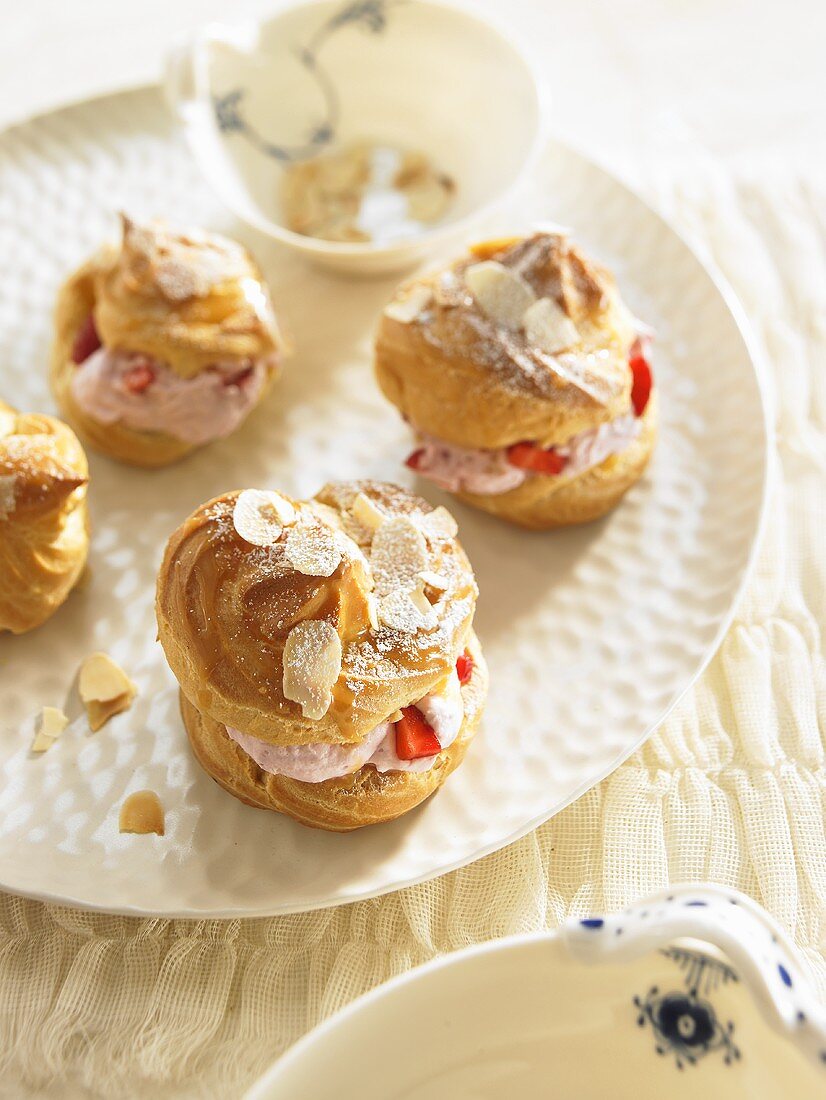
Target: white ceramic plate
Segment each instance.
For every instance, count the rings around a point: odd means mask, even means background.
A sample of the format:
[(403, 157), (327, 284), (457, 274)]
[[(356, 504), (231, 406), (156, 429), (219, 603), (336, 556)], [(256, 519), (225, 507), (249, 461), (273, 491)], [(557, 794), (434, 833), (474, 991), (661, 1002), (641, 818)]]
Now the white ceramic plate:
[[(758, 382), (743, 332), (718, 286), (672, 230), (610, 176), (567, 148), (554, 144), (512, 220), (502, 214), (493, 230), (547, 217), (577, 227), (579, 238), (616, 269), (630, 305), (659, 331), (653, 362), (661, 394), (662, 435), (650, 472), (610, 518), (579, 530), (541, 535), (523, 533), (422, 489), (453, 508), (482, 590), (476, 624), (490, 664), (492, 686), (484, 724), (464, 764), (431, 801), (395, 823), (349, 835), (327, 835), (241, 804), (220, 790), (192, 759), (178, 714), (176, 686), (155, 640), (153, 578), (167, 535), (198, 503), (222, 491), (243, 486), (277, 486), (299, 496), (313, 492), (328, 478), (369, 475), (410, 481), (400, 462), (410, 445), (404, 427), (376, 391), (370, 368), (370, 330), (393, 282), (351, 282), (306, 266), (261, 240), (252, 240), (298, 348), (280, 385), (236, 436), (167, 471), (141, 473), (91, 454), (93, 542), (90, 580), (49, 623), (29, 636), (0, 638), (3, 720), (0, 742), (0, 886), (16, 892), (112, 911), (191, 916), (250, 915), (303, 910), (373, 896), (468, 863), (531, 830), (616, 767), (658, 723), (707, 662), (729, 618), (750, 561), (763, 509), (767, 456), (766, 427)], [(45, 373), (52, 304), (60, 279), (114, 228), (113, 208), (195, 222), (247, 237), (218, 207), (169, 123), (157, 92), (147, 90), (95, 100), (36, 120), (0, 136), (0, 255), (11, 259), (0, 270), (0, 357), (3, 397), (22, 408), (52, 410)], [(139, 684), (135, 707), (92, 736), (77, 722), (45, 757), (31, 757), (26, 720), (46, 703), (77, 709), (71, 690), (80, 659), (96, 648), (109, 651)], [(119, 835), (118, 807), (129, 790), (156, 789), (167, 811), (164, 838)]]
[(777, 1100), (781, 1097), (809, 1100), (823, 1097), (826, 1080), (826, 1017), (797, 961), (794, 949), (768, 914), (749, 899), (726, 888), (684, 884), (643, 899), (624, 913), (569, 922), (553, 932), (502, 940), (467, 949), (405, 973), (352, 1003), (301, 1040), (247, 1093), (246, 1100), (446, 1100), (499, 1100), (508, 1095), (524, 1100), (662, 1100)]

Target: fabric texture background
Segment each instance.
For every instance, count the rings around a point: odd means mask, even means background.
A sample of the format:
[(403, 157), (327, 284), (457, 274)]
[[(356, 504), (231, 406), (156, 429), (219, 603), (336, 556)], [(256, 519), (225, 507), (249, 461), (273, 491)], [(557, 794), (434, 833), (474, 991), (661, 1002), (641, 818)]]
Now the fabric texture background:
[(754, 573), (723, 645), (704, 675), (643, 749), (603, 782), (530, 836), (468, 868), (383, 898), (307, 915), (243, 921), (142, 920), (89, 914), (0, 895), (0, 1096), (235, 1096), (285, 1047), (322, 1019), (374, 985), (439, 954), (492, 938), (555, 926), (567, 917), (622, 906), (646, 892), (678, 880), (705, 879), (740, 888), (766, 906), (792, 935), (824, 1002), (826, 992), (826, 836), (824, 832), (826, 684), (821, 635), (826, 624), (826, 555), (823, 541), (826, 483), (826, 188), (799, 126), (792, 141), (768, 136), (757, 148), (735, 143), (722, 154), (703, 144), (675, 113), (626, 135), (607, 151), (608, 158), (725, 273), (747, 310), (768, 369), (778, 453), (767, 528)]

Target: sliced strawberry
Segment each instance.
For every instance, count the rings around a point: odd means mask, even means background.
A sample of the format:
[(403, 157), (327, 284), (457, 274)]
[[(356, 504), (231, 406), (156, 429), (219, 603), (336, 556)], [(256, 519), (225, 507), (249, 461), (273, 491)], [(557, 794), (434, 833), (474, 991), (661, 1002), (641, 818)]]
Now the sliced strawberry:
[(565, 467), (567, 460), (566, 456), (561, 455), (553, 448), (544, 449), (531, 442), (521, 442), (508, 447), (508, 461), (513, 465), (537, 473), (548, 475), (559, 474)]
[(139, 362), (127, 370), (123, 376), (123, 383), (128, 392), (135, 395), (142, 394), (155, 379), (156, 375), (154, 370), (147, 362)]
[(431, 756), (437, 754), (442, 750), (437, 736), (420, 711), (414, 706), (402, 708), (402, 718), (395, 724), (396, 734), (396, 753), (400, 759), (411, 760)]
[(78, 365), (82, 363), (97, 350), (102, 346), (95, 324), (93, 315), (90, 313), (77, 333), (72, 347), (71, 356), (73, 362)]
[(418, 470), (421, 463), (421, 460), (424, 453), (424, 448), (419, 448), (410, 454), (405, 461), (405, 464), (411, 469)]
[(469, 683), (475, 666), (474, 660), (467, 649), (457, 658), (456, 665), (456, 671), (461, 685), (465, 685)]
[(652, 374), (650, 366), (642, 354), (633, 354), (629, 361), (633, 379), (631, 398), (636, 417), (642, 417), (649, 400), (653, 382)]

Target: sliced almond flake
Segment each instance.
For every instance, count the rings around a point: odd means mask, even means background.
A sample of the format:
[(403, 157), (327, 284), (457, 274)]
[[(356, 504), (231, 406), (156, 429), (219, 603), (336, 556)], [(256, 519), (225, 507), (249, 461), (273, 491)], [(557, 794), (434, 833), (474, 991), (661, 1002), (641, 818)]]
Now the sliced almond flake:
[(367, 611), (370, 624), (372, 630), (377, 630), (379, 626), (378, 607), (377, 600), (373, 593), (367, 593)]
[(34, 753), (42, 753), (48, 750), (62, 734), (67, 726), (69, 721), (66, 715), (57, 708), (46, 705), (42, 710), (37, 720), (34, 739), (31, 748)]
[(419, 578), (424, 586), (440, 591), (446, 591), (449, 587), (449, 580), (444, 576), (435, 572), (427, 570), (419, 574)]
[(198, 296), (203, 296), (208, 292), (210, 285), (209, 281), (194, 267), (172, 258), (158, 261), (155, 266), (154, 275), (156, 285), (163, 295), (171, 302), (183, 301)]
[(298, 572), (308, 576), (323, 577), (331, 576), (337, 569), (343, 557), (340, 535), (334, 529), (321, 522), (316, 523), (303, 521), (296, 524), (290, 531), (285, 544), (286, 558)]
[(433, 287), (434, 298), (438, 305), (447, 308), (453, 308), (466, 303), (470, 304), (472, 300), (463, 283), (453, 271), (448, 270), (441, 273), (437, 278)]
[(303, 716), (316, 721), (326, 714), (332, 699), (331, 690), (340, 675), (342, 664), (342, 651), (340, 638), (334, 628), (327, 622), (320, 620), (309, 620), (299, 623), (288, 633), (283, 652), (283, 689), (285, 697), (301, 705)]
[(15, 510), (16, 498), (16, 476), (13, 474), (0, 476), (0, 520), (6, 519)]
[(382, 596), (398, 590), (405, 591), (418, 584), (418, 575), (429, 566), (427, 546), (422, 532), (409, 516), (401, 515), (386, 521), (375, 533), (372, 544), (370, 565), (378, 594)]
[(354, 499), (350, 510), (357, 521), (364, 527), (372, 531), (377, 530), (388, 518), (366, 494), (359, 492)]
[(110, 717), (129, 708), (137, 692), (135, 685), (120, 667), (107, 654), (98, 652), (91, 655), (85, 659), (80, 669), (78, 686), (81, 699), (86, 709), (91, 730), (95, 731), (102, 727)]
[(258, 546), (268, 546), (278, 540), (284, 526), (292, 524), (295, 520), (296, 513), (291, 503), (278, 493), (264, 490), (248, 489), (242, 491), (236, 500), (233, 511), (233, 524), (237, 533), (248, 543)]
[(424, 588), (424, 584), (420, 581), (418, 585), (414, 588), (409, 590), (408, 594), (412, 602), (422, 616), (432, 622), (433, 627), (436, 625), (436, 617), (431, 604), (426, 595)]
[(165, 831), (164, 811), (156, 792), (149, 790), (141, 790), (132, 793), (125, 799), (120, 809), (119, 818), (119, 831), (123, 833), (164, 835)]
[(562, 237), (569, 237), (572, 232), (571, 228), (562, 224), (554, 222), (550, 220), (541, 220), (533, 223), (532, 228), (534, 232), (538, 234)]
[[(17, 420), (17, 413), (9, 407), (4, 408), (0, 407), (0, 438), (12, 434), (16, 426)], [(2, 402), (0, 402), (0, 406), (2, 406)]]
[(435, 628), (438, 620), (435, 612), (423, 593), (417, 589), (406, 590), (396, 589), (380, 599), (378, 608), (380, 621), (386, 626), (407, 634), (415, 634), (422, 630), (431, 630)]
[(522, 325), (522, 320), (526, 310), (535, 300), (534, 290), (520, 275), (497, 261), (488, 260), (468, 267), (465, 271), (465, 281), (483, 313), (495, 323), (517, 331)]
[(317, 500), (309, 500), (302, 503), (302, 510), (310, 513), (318, 518), (324, 523), (334, 529), (338, 529), (341, 525), (341, 518), (338, 511), (334, 508)]
[(550, 354), (565, 350), (579, 342), (579, 334), (576, 326), (554, 299), (543, 297), (534, 302), (525, 312), (523, 319), (526, 339), (528, 344)]
[(431, 512), (417, 516), (417, 522), (420, 529), (430, 538), (443, 539), (450, 539), (455, 538), (458, 532), (458, 526), (455, 519), (449, 511), (443, 506), (439, 506)]
[(384, 310), (385, 315), (403, 324), (408, 324), (415, 320), (419, 315), (430, 303), (433, 297), (431, 289), (426, 286), (415, 286), (404, 299), (391, 301)]

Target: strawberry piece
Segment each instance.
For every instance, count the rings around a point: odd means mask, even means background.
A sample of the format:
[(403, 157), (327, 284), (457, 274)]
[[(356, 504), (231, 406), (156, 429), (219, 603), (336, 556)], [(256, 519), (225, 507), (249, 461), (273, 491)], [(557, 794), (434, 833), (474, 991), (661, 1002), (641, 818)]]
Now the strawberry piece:
[(648, 403), (653, 383), (651, 368), (644, 356), (640, 354), (635, 354), (630, 358), (629, 363), (633, 378), (631, 398), (636, 417), (642, 416)]
[(456, 665), (456, 671), (461, 685), (463, 686), (469, 683), (475, 666), (474, 660), (467, 649), (457, 658)]
[(412, 470), (418, 470), (421, 463), (421, 459), (424, 453), (424, 448), (419, 448), (410, 454), (405, 461), (405, 465)]
[(554, 448), (544, 449), (531, 442), (521, 442), (508, 447), (508, 461), (513, 465), (537, 473), (548, 475), (555, 475), (561, 473), (567, 462), (567, 458), (557, 452)]
[(442, 750), (437, 736), (420, 711), (414, 706), (402, 708), (402, 718), (395, 724), (396, 736), (396, 752), (399, 758), (405, 760), (412, 760), (438, 754)]
[(128, 392), (134, 395), (142, 394), (155, 379), (156, 375), (154, 370), (148, 363), (140, 362), (127, 370), (123, 376), (123, 382), (124, 386)]
[(93, 315), (90, 313), (77, 333), (74, 340), (71, 352), (72, 361), (76, 364), (81, 364), (102, 346), (95, 324)]

